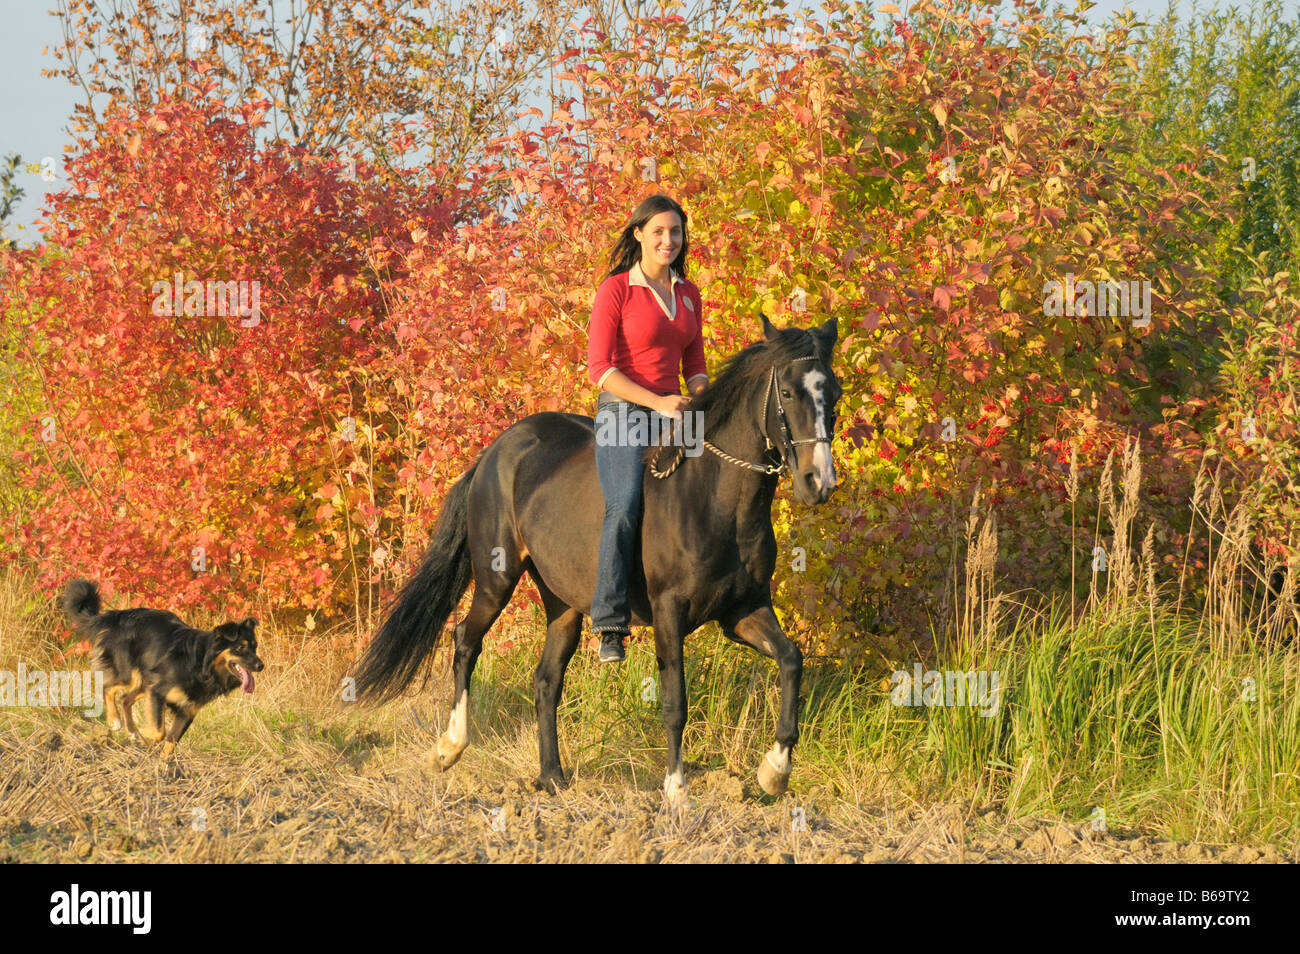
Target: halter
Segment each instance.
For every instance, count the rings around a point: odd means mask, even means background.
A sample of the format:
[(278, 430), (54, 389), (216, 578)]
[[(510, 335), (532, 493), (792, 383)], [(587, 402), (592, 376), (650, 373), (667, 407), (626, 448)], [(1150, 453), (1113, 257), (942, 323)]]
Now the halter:
[[(779, 475), (789, 469), (786, 458), (799, 444), (831, 443), (831, 437), (821, 437), (798, 440), (792, 439), (775, 377), (775, 365), (769, 372), (769, 387), (765, 389), (761, 421), (761, 431), (765, 440), (765, 455), (777, 449), (767, 432), (767, 409), (770, 396), (775, 393), (785, 453), (781, 454), (779, 464), (755, 464), (729, 455), (707, 440), (702, 441), (704, 446), (727, 462), (770, 476)], [(684, 460), (684, 447), (678, 447), (674, 459), (666, 470), (660, 471), (653, 459), (650, 464), (650, 473), (659, 480), (670, 476)], [(791, 364), (799, 361), (820, 360), (815, 354), (792, 359)]]

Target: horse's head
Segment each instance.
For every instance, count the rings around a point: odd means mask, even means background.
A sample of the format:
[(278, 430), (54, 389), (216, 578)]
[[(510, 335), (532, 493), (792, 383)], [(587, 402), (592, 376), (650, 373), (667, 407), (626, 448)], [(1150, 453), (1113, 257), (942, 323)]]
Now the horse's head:
[(781, 454), (792, 474), (795, 496), (803, 505), (814, 506), (826, 501), (837, 484), (831, 448), (837, 415), (836, 406), (843, 390), (830, 366), (837, 334), (837, 321), (832, 317), (820, 326), (809, 329), (778, 329), (760, 312), (764, 334), (772, 360), (766, 402), (766, 417), (761, 422), (765, 436)]

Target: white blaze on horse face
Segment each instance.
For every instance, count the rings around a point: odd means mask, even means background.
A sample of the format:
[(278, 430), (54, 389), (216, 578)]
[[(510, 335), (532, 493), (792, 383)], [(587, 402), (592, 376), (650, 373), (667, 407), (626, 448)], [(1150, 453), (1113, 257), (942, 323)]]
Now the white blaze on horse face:
[(449, 742), (461, 750), (468, 744), (468, 711), (469, 701), (468, 692), (464, 691), (452, 712), (446, 733)]
[[(820, 439), (828, 438), (825, 420), (825, 400), (824, 387), (827, 377), (822, 371), (814, 369), (804, 375), (802, 381), (804, 387), (813, 398), (816, 427), (816, 437)], [(836, 485), (836, 476), (829, 443), (818, 442), (814, 447), (814, 461), (819, 487), (823, 490), (829, 491)]]

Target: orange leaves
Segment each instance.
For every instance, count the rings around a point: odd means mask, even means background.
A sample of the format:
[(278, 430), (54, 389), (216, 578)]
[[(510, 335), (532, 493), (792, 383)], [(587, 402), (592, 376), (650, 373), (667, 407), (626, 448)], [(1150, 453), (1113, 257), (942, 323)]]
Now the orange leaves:
[(952, 298), (959, 290), (958, 286), (949, 284), (935, 286), (932, 295), (933, 302), (941, 309), (947, 311), (951, 306)]

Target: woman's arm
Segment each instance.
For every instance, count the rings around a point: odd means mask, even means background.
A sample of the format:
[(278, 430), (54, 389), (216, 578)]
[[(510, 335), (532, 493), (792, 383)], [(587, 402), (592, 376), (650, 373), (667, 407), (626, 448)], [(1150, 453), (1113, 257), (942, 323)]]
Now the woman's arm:
[(601, 388), (622, 399), (648, 407), (666, 416), (671, 416), (684, 407), (688, 399), (679, 395), (660, 396), (633, 381), (616, 368), (609, 371), (602, 381)]
[(693, 295), (691, 304), (699, 321), (699, 326), (694, 337), (684, 350), (682, 361), (682, 373), (686, 380), (686, 386), (692, 397), (697, 396), (708, 386), (709, 380), (707, 375), (702, 333), (704, 321), (702, 300), (698, 293)]

